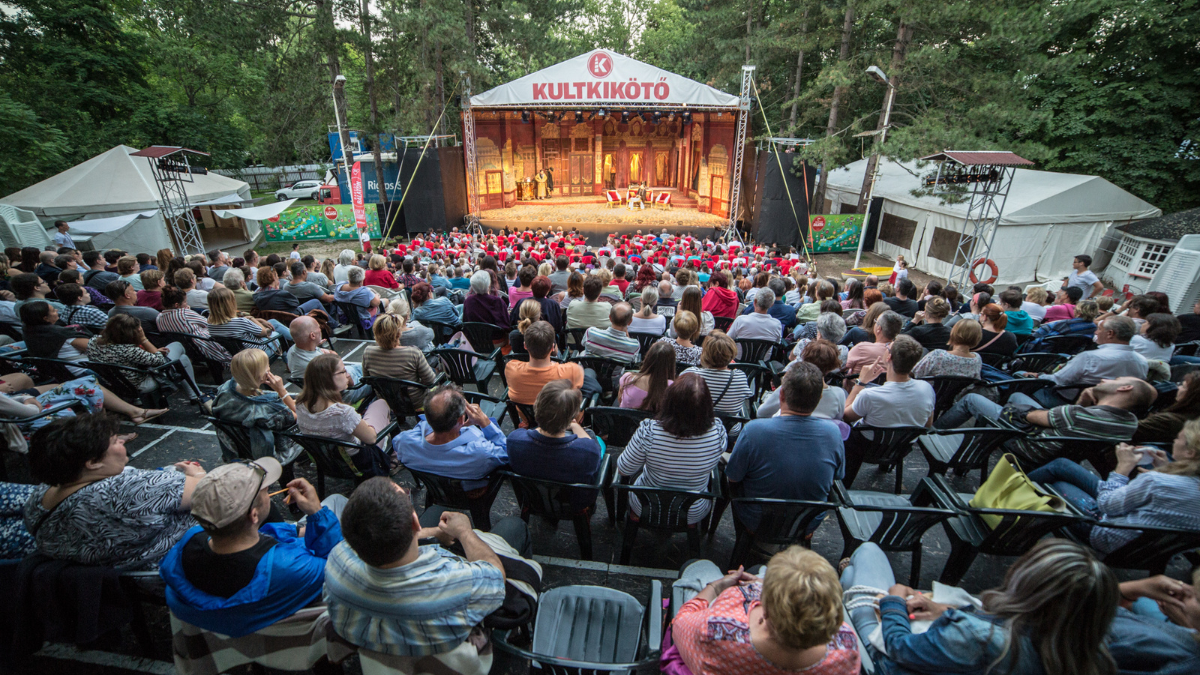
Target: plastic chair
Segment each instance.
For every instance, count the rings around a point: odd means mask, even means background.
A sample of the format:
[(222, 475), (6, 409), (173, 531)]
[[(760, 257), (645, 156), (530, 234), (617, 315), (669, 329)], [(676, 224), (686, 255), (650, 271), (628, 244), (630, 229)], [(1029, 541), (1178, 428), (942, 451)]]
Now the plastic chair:
[(910, 551), (912, 556), (909, 586), (916, 588), (920, 579), (923, 534), (931, 528), (958, 514), (952, 509), (923, 507), (913, 505), (910, 498), (872, 491), (849, 490), (839, 481), (834, 481), (833, 491), (842, 505), (836, 510), (844, 544), (842, 558), (849, 557), (862, 543), (873, 542), (885, 551)]
[[(959, 514), (942, 522), (951, 544), (951, 551), (939, 580), (943, 584), (957, 585), (965, 575), (978, 554), (1016, 557), (1025, 553), (1046, 535), (1057, 532), (1069, 525), (1087, 520), (1074, 512), (1068, 513), (999, 509), (972, 508), (968, 503), (973, 495), (955, 493), (941, 476), (925, 477), (912, 497), (912, 504), (919, 506), (935, 505), (939, 508), (955, 511)], [(989, 527), (980, 515), (1001, 515), (1001, 522), (994, 528)]]
[[(860, 424), (852, 427), (850, 435), (846, 442), (848, 457), (852, 447), (862, 454), (862, 463), (879, 465), (881, 470), (892, 470), (896, 471), (895, 494), (901, 494), (903, 478), (903, 460), (912, 451), (915, 440), (927, 431), (925, 427), (874, 427)], [(852, 484), (857, 472), (846, 476), (846, 482)]]
[[(1097, 522), (1095, 526), (1124, 530), (1136, 531), (1140, 533), (1135, 539), (1112, 551), (1098, 556), (1108, 566), (1121, 569), (1144, 570), (1151, 576), (1165, 573), (1165, 569), (1175, 555), (1200, 549), (1200, 531), (1172, 528), (1104, 522)], [(1066, 530), (1066, 536), (1090, 548), (1090, 541), (1083, 540), (1073, 532)]]
[[(0, 417), (0, 425), (13, 424), (19, 426), (29, 424), (44, 417), (61, 412), (68, 409), (74, 410), (77, 415), (87, 414), (88, 410), (85, 404), (77, 400), (67, 402), (45, 409), (34, 415), (20, 418)], [(27, 454), (14, 452), (10, 452), (8, 445), (4, 444), (0, 448), (0, 482), (9, 482), (6, 459), (5, 455), (15, 455), (27, 466), (28, 459)], [(23, 433), (27, 439), (31, 435)]]
[(357, 339), (367, 340), (371, 339), (370, 330), (363, 327), (363, 314), (359, 311), (365, 309), (355, 304), (343, 301), (335, 301), (334, 304), (346, 318), (346, 323), (351, 326), (351, 330)]
[(614, 407), (594, 406), (585, 409), (585, 423), (605, 442), (610, 454), (615, 447), (624, 448), (636, 432), (642, 421), (653, 418), (654, 414), (643, 410)]
[[(608, 484), (611, 477), (611, 455), (606, 454), (601, 461), (597, 473), (598, 478), (594, 484), (567, 483), (525, 476), (509, 471), (500, 472), (509, 480), (515, 495), (522, 519), (528, 522), (530, 515), (537, 515), (555, 522), (561, 520), (572, 520), (583, 560), (593, 560), (592, 532), (590, 518), (594, 511), (595, 501), (581, 508), (573, 503), (580, 493), (593, 492), (598, 495)], [(605, 494), (611, 521), (614, 509), (613, 500), (610, 494)]]
[(989, 352), (977, 352), (982, 359), (983, 363), (996, 368), (1004, 368), (1014, 357), (1013, 355), (1009, 355)]
[[(37, 357), (22, 355), (19, 360), (21, 364), (33, 368), (41, 378), (61, 383), (81, 377), (71, 372), (70, 367), (82, 368), (82, 361), (70, 361), (53, 358)], [(36, 383), (38, 378), (34, 378)]]
[(741, 347), (741, 354), (737, 361), (743, 363), (760, 363), (765, 365), (771, 361), (777, 361), (781, 359), (777, 352), (783, 347), (780, 342), (769, 340), (745, 338), (738, 338), (734, 341)]
[(615, 398), (617, 391), (615, 380), (617, 372), (626, 368), (629, 364), (605, 357), (591, 356), (573, 356), (568, 361), (578, 363), (582, 368), (593, 370), (601, 387), (601, 400), (611, 404)]
[(205, 338), (187, 333), (164, 331), (159, 333), (167, 343), (176, 342), (181, 343), (193, 364), (203, 366), (216, 385), (222, 384), (225, 380), (225, 373), (229, 365), (229, 360), (223, 360), (212, 358), (201, 346), (202, 342), (206, 342), (221, 353), (229, 354), (220, 343), (211, 338)]
[(413, 390), (428, 391), (429, 387), (420, 383), (399, 379), (375, 376), (361, 378), (363, 383), (371, 387), (376, 397), (386, 402), (393, 416), (399, 424), (407, 426), (407, 420), (410, 416), (415, 419), (421, 414), (411, 400), (409, 394)]
[[(274, 362), (284, 357), (291, 345), (282, 335), (275, 337), (268, 336), (260, 339), (251, 339), (213, 335), (212, 340), (219, 344), (232, 356), (246, 349), (259, 349), (267, 353), (269, 357), (269, 362)], [(269, 348), (274, 343), (275, 347), (273, 353)]]
[(734, 318), (714, 315), (714, 330), (720, 330), (727, 333), (734, 321)]
[(975, 378), (956, 376), (935, 376), (937, 377), (921, 378), (916, 378), (927, 382), (933, 387), (935, 394), (935, 407), (933, 415), (934, 421), (952, 407), (957, 397), (969, 387), (984, 383), (983, 381)]
[(450, 509), (466, 510), (470, 512), (474, 526), (483, 531), (489, 531), (491, 526), (490, 511), (504, 480), (504, 475), (496, 470), (486, 477), (487, 483), (485, 487), (468, 491), (464, 489), (462, 480), (449, 478), (406, 467), (416, 480), (425, 490), (425, 508), (435, 505), (443, 506)]
[(637, 332), (629, 331), (630, 337), (636, 338), (639, 343), (639, 359), (644, 359), (647, 353), (654, 344), (661, 338), (663, 334), (658, 334), (642, 332)]
[(487, 391), (490, 380), (497, 370), (497, 363), (489, 355), (447, 346), (435, 348), (430, 356), (437, 356), (441, 361), (444, 370), (452, 382), (461, 387), (471, 384), (475, 385), (481, 393)]
[(1042, 344), (1047, 352), (1071, 356), (1097, 347), (1091, 335), (1059, 335), (1042, 338)]
[[(114, 393), (120, 398), (134, 405), (145, 407), (165, 407), (169, 405), (167, 394), (176, 388), (175, 382), (182, 380), (186, 382), (185, 386), (191, 387), (181, 367), (174, 361), (152, 369), (138, 368), (119, 364), (91, 361), (85, 361), (80, 364), (95, 373), (98, 382)], [(142, 391), (139, 387), (134, 385), (131, 378), (135, 376), (154, 377), (159, 386), (149, 391)], [(171, 385), (162, 385), (162, 379), (171, 380)], [(198, 389), (193, 392), (202, 399), (202, 393)]]
[(1193, 341), (1184, 343), (1176, 344), (1173, 351), (1173, 356), (1196, 356), (1200, 347), (1200, 340)]
[(987, 426), (946, 430), (929, 430), (916, 440), (929, 466), (929, 475), (944, 474), (952, 468), (958, 475), (964, 475), (975, 469), (980, 470), (980, 487), (986, 481), (991, 454), (1002, 447), (1007, 441), (1025, 436), (1021, 430), (999, 427), (986, 420), (980, 421), (987, 422)]
[(1016, 393), (1022, 393), (1028, 396), (1033, 396), (1036, 391), (1055, 386), (1055, 382), (1051, 380), (1045, 380), (1037, 378), (1016, 378), (1009, 380), (1004, 380), (987, 383), (980, 386), (995, 388), (998, 402), (1002, 405), (1006, 405), (1011, 396)]
[[(326, 476), (352, 480), (356, 486), (369, 478), (379, 475), (388, 475), (389, 460), (382, 450), (375, 444), (363, 444), (356, 441), (344, 441), (292, 431), (279, 432), (299, 445), (312, 461), (317, 472), (317, 486), (318, 495), (322, 500), (326, 496), (325, 483)], [(372, 465), (377, 469), (373, 472), (365, 472), (356, 465), (348, 450), (354, 449), (361, 453), (368, 453), (372, 458)], [(397, 431), (398, 423), (393, 422), (377, 432), (377, 437), (382, 440)]]
[(623, 591), (597, 586), (562, 586), (541, 594), (531, 648), (527, 650), (512, 645), (510, 631), (493, 631), (492, 640), (497, 650), (532, 661), (534, 672), (549, 672), (558, 675), (579, 675), (599, 673), (658, 673), (663, 622), (663, 591), (661, 581), (652, 579), (648, 601), (644, 603)]
[(7, 204), (0, 204), (0, 239), (5, 247), (20, 248), (24, 246), (36, 247), (43, 251), (46, 246), (54, 243), (46, 228), (41, 222), (33, 211), (23, 209)]
[[(731, 500), (734, 506), (733, 517), (736, 536), (730, 562), (731, 570), (746, 562), (748, 555), (758, 546), (785, 547), (795, 543), (811, 549), (811, 541), (807, 534), (812, 522), (822, 514), (835, 509), (837, 504), (821, 501), (736, 497)], [(755, 505), (761, 509), (761, 516), (758, 526), (754, 531), (750, 531), (737, 516), (738, 505), (745, 506)], [(717, 525), (714, 521), (713, 531)]]
[(507, 338), (508, 331), (503, 327), (488, 323), (478, 322), (464, 322), (461, 326), (461, 330), (473, 351), (483, 354), (492, 354), (491, 358), (495, 358), (495, 353), (498, 349), (494, 341), (498, 338)]
[[(420, 324), (428, 327), (434, 332), (433, 343), (436, 348), (447, 344), (449, 340), (459, 329), (455, 325), (426, 319), (418, 321)], [(482, 357), (487, 358), (486, 352)]]
[(583, 349), (582, 344), (584, 335), (588, 328), (567, 328), (564, 332), (567, 339), (565, 343), (565, 351), (569, 352), (581, 352)]
[(629, 485), (624, 483), (615, 484), (615, 500), (626, 500), (625, 492), (631, 493), (639, 502), (641, 514), (636, 520), (631, 509), (626, 514), (620, 563), (629, 564), (636, 535), (640, 528), (672, 533), (686, 532), (693, 557), (699, 555), (702, 523), (688, 524), (689, 511), (693, 504), (701, 499), (714, 500), (720, 496), (717, 490), (719, 485), (718, 474), (715, 468), (709, 480), (709, 492), (693, 492), (662, 487)]
[(1009, 365), (1011, 369), (1039, 373), (1050, 373), (1069, 360), (1068, 356), (1062, 354), (1041, 352), (1030, 353), (1017, 355)]

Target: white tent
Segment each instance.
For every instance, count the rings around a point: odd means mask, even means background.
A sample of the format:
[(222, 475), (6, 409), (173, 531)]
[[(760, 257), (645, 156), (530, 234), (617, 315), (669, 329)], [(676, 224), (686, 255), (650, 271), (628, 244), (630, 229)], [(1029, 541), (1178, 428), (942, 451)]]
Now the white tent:
[(530, 74), (472, 97), (472, 107), (495, 108), (529, 107), (536, 109), (544, 107), (577, 107), (588, 109), (611, 105), (634, 107), (686, 107), (692, 109), (736, 109), (740, 98), (709, 86), (608, 50), (595, 50)]
[[(1069, 275), (1074, 255), (1092, 254), (1112, 225), (1160, 215), (1162, 211), (1100, 177), (1017, 169), (996, 232), (990, 256), (1000, 269), (997, 284), (1016, 284), (1055, 279)], [(915, 162), (900, 163), (881, 160), (873, 197), (883, 199), (883, 210), (875, 251), (891, 258), (903, 254), (910, 265), (936, 277), (947, 277), (968, 209), (968, 203), (943, 204), (937, 196), (914, 196), (911, 192), (921, 187), (921, 177), (937, 169), (932, 164), (920, 169)], [(865, 159), (830, 172), (826, 197), (832, 213), (853, 212), (857, 205), (867, 163)]]
[[(82, 223), (77, 227), (81, 234), (90, 234), (93, 247), (98, 250), (113, 248), (149, 253), (162, 248), (174, 248), (168, 229), (159, 209), (160, 195), (146, 158), (129, 156), (136, 148), (121, 145), (27, 188), (3, 198), (0, 202), (32, 211), (48, 225), (53, 220), (77, 221), (99, 219), (109, 220), (102, 228), (89, 228)], [(250, 189), (245, 182), (213, 173), (192, 175), (193, 182), (183, 184), (192, 205), (238, 205), (251, 202)], [(246, 237), (252, 241), (261, 227), (257, 221), (246, 220)], [(130, 221), (124, 226), (112, 230), (111, 219), (117, 216), (128, 216)], [(137, 215), (154, 210), (154, 216)]]

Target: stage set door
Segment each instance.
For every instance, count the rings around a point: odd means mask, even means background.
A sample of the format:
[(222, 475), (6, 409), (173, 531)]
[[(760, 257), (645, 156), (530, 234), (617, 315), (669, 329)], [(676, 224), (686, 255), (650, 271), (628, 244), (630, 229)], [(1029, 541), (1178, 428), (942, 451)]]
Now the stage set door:
[(570, 182), (569, 187), (569, 195), (591, 195), (593, 188), (593, 172), (594, 158), (591, 153), (572, 153), (569, 159)]
[(502, 171), (487, 171), (485, 175), (486, 187), (486, 204), (488, 209), (502, 208), (503, 202)]

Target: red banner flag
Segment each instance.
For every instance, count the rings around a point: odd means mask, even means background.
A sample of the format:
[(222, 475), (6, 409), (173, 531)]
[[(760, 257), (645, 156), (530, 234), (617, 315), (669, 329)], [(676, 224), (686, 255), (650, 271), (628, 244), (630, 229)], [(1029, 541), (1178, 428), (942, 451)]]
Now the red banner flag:
[(371, 247), (366, 216), (361, 168), (361, 162), (354, 162), (350, 179), (350, 185), (355, 222), (357, 227), (364, 252), (371, 252)]

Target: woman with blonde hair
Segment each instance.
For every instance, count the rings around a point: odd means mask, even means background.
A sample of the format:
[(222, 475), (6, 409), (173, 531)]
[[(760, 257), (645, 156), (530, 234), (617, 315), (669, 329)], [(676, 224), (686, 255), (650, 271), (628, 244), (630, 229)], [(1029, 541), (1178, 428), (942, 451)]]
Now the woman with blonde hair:
[[(281, 336), (269, 322), (253, 317), (243, 317), (238, 315), (235, 297), (232, 291), (226, 288), (217, 288), (208, 294), (208, 327), (210, 335), (252, 341), (257, 341), (270, 337)], [(274, 353), (279, 344), (274, 341), (262, 347), (270, 353)]]
[(541, 306), (536, 299), (525, 299), (520, 305), (518, 311), (518, 320), (514, 329), (509, 334), (508, 339), (513, 353), (527, 353), (524, 341), (524, 333), (528, 327), (542, 318)]
[[(295, 403), (295, 414), (297, 426), (303, 433), (333, 440), (370, 445), (376, 443), (381, 452), (375, 453), (344, 447), (357, 468), (366, 476), (388, 475), (390, 466), (385, 456), (387, 439), (378, 437), (378, 431), (384, 429), (389, 422), (390, 412), (386, 402), (381, 399), (374, 400), (361, 416), (356, 410), (342, 401), (341, 393), (349, 384), (350, 378), (342, 361), (336, 354), (320, 354), (305, 367), (304, 387)], [(367, 366), (364, 358), (364, 373)]]
[(653, 286), (648, 286), (641, 291), (641, 308), (634, 315), (628, 328), (629, 332), (646, 333), (657, 335), (663, 335), (667, 326), (667, 321), (666, 317), (655, 312), (659, 299), (658, 289)]
[(404, 294), (400, 294), (387, 305), (386, 314), (394, 316), (398, 319), (398, 323), (400, 334), (400, 344), (416, 348), (424, 352), (432, 349), (434, 334), (432, 329), (417, 322), (409, 319), (411, 313), (409, 305)]
[(701, 347), (693, 345), (693, 341), (699, 334), (699, 323), (696, 316), (693, 312), (682, 309), (677, 309), (672, 321), (670, 332), (674, 337), (666, 336), (660, 338), (658, 342), (669, 342), (675, 350), (677, 363), (692, 365), (699, 365), (702, 353)]
[(376, 286), (389, 289), (398, 290), (400, 286), (392, 272), (387, 269), (387, 260), (381, 255), (376, 254), (371, 256), (368, 263), (369, 269), (365, 272), (363, 284), (369, 286)]
[(555, 272), (554, 265), (547, 261), (542, 263), (539, 267), (537, 272), (539, 276), (549, 276)]
[[(253, 457), (273, 456), (285, 466), (299, 455), (301, 448), (277, 432), (287, 430), (295, 424), (295, 402), (287, 391), (284, 380), (270, 371), (269, 357), (261, 349), (246, 349), (234, 355), (230, 364), (231, 378), (221, 385), (212, 405), (213, 417), (245, 428), (248, 433)], [(232, 442), (221, 442), (222, 459), (225, 463), (236, 461), (240, 458), (224, 450), (235, 447)], [(263, 384), (272, 391), (262, 392)], [(219, 437), (224, 434), (218, 426), (217, 433)]]
[[(375, 344), (367, 346), (363, 353), (362, 368), (364, 377), (383, 377), (420, 383), (426, 386), (433, 386), (436, 376), (421, 349), (416, 346), (404, 343), (405, 325), (403, 316), (398, 314), (382, 314), (372, 328)], [(408, 392), (415, 409), (420, 410), (423, 404), (424, 390), (414, 389)], [(430, 329), (422, 327), (426, 331), (432, 336)]]

